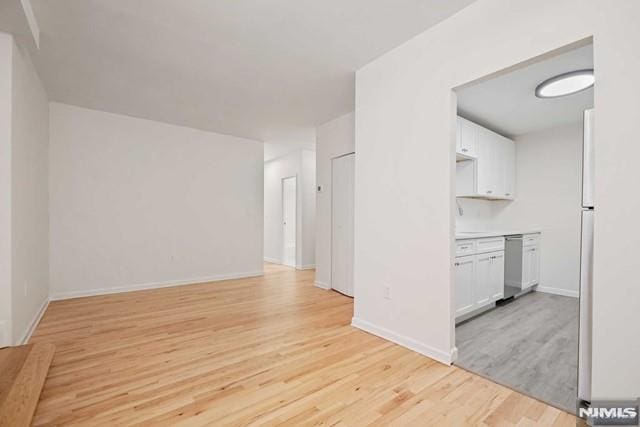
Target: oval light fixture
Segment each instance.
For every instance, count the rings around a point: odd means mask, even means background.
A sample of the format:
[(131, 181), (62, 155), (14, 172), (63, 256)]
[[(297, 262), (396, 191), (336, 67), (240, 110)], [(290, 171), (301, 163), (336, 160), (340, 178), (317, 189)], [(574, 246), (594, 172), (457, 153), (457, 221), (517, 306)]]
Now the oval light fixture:
[(542, 82), (536, 87), (535, 94), (538, 98), (553, 98), (565, 96), (577, 93), (590, 88), (594, 85), (595, 79), (593, 69), (585, 69), (566, 73), (553, 77)]

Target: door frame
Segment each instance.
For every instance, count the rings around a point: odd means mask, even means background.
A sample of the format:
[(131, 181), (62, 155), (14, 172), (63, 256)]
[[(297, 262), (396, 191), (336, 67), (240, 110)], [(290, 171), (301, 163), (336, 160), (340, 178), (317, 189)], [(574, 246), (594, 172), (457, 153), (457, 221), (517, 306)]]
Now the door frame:
[(294, 263), (293, 268), (298, 268), (298, 251), (299, 247), (298, 222), (299, 205), (298, 200), (298, 173), (293, 175), (287, 176), (281, 178), (281, 184), (280, 188), (281, 196), (281, 223), (280, 221), (281, 228), (281, 264), (288, 266), (285, 262), (285, 225), (284, 227), (285, 219), (285, 193), (284, 188), (286, 180), (293, 179), (295, 180), (295, 221), (296, 223), (294, 228), (295, 240)]
[(458, 91), (465, 88), (520, 69), (571, 50), (591, 44), (595, 53), (595, 47), (593, 43), (593, 36), (589, 36), (559, 46), (549, 51), (531, 57), (496, 71), (456, 86), (449, 89), (450, 95), (450, 133), (448, 142), (450, 154), (450, 192), (449, 196), (450, 218), (450, 232), (449, 257), (450, 261), (449, 278), (449, 323), (448, 327), (452, 351), (451, 364), (455, 364), (458, 357), (458, 350), (456, 344), (456, 318), (455, 309), (456, 305), (454, 264), (456, 256), (455, 249), (456, 238), (455, 233), (457, 202), (456, 189), (456, 161), (457, 127)]
[[(333, 244), (334, 238), (333, 227), (334, 197), (334, 180), (333, 182), (334, 165), (333, 161), (347, 156), (354, 155), (354, 162), (355, 160), (355, 150), (350, 152), (346, 153), (336, 156), (330, 158), (331, 165), (330, 170), (331, 179), (330, 198), (330, 249), (329, 266), (330, 270), (329, 279), (329, 289), (333, 289)], [(355, 196), (355, 188), (354, 189), (354, 198)], [(354, 201), (354, 209), (355, 207), (355, 199)], [(355, 221), (354, 224), (355, 227)], [(355, 247), (355, 241), (354, 244)], [(355, 290), (354, 293), (355, 296)]]

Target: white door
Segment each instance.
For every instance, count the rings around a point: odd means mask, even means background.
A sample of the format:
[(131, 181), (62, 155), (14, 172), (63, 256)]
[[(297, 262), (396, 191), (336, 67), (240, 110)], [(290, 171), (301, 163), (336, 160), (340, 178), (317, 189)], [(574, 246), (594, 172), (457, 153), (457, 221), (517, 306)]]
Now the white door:
[(474, 297), (473, 292), (475, 272), (474, 256), (468, 256), (466, 257), (460, 257), (455, 259), (455, 286), (456, 316), (460, 316), (473, 310), (474, 306)]
[(504, 297), (504, 260), (505, 262), (504, 252), (496, 252), (492, 254), (491, 261), (491, 283), (490, 287), (491, 291), (491, 300), (496, 301)]
[(331, 288), (348, 296), (353, 296), (353, 265), (354, 213), (354, 192), (355, 154), (344, 156), (332, 159), (332, 253)]
[(282, 221), (283, 227), (283, 254), (282, 261), (284, 265), (296, 267), (296, 236), (297, 196), (297, 181), (296, 177), (290, 177), (282, 180), (282, 201), (283, 217)]

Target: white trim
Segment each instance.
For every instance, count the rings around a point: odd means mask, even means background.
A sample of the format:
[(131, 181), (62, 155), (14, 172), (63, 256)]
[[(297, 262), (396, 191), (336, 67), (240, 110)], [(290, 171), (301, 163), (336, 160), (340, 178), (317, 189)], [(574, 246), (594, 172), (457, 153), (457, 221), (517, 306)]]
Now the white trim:
[(90, 290), (74, 291), (54, 293), (50, 298), (52, 301), (91, 296), (103, 295), (143, 290), (180, 286), (221, 281), (226, 280), (256, 277), (264, 275), (264, 270), (251, 272), (226, 274), (207, 277), (195, 278), (183, 280), (169, 281), (141, 284), (132, 285), (109, 288), (102, 288)]
[(570, 297), (577, 298), (579, 297), (579, 291), (577, 290), (569, 290), (558, 288), (547, 287), (543, 287), (537, 286), (535, 290), (539, 292), (547, 293), (552, 294)]
[(20, 345), (27, 344), (33, 333), (38, 325), (50, 303), (50, 299), (46, 298), (40, 307), (31, 321), (27, 329), (18, 343)]
[(40, 47), (40, 30), (35, 16), (32, 7), (30, 0), (21, 0), (21, 4), (30, 30), (33, 37), (33, 40), (36, 47), (38, 50)]
[(299, 270), (310, 270), (315, 269), (315, 264), (308, 264), (306, 265), (296, 266), (296, 269)]
[(353, 317), (351, 325), (364, 331), (380, 337), (440, 362), (447, 365), (451, 365), (453, 361), (453, 355), (450, 351), (449, 353), (434, 348), (419, 342), (411, 338), (401, 335), (382, 327), (377, 326), (369, 322)]
[(330, 290), (331, 288), (331, 286), (325, 283), (319, 281), (315, 281), (314, 284), (317, 287), (326, 290)]
[(10, 334), (9, 322), (5, 320), (0, 320), (0, 349), (10, 346), (12, 345)]
[(451, 351), (451, 360), (453, 364), (458, 358), (458, 350), (456, 346), (454, 346)]
[(282, 263), (281, 259), (274, 258), (268, 257), (265, 256), (264, 259), (265, 262), (267, 262), (275, 264), (282, 264)]

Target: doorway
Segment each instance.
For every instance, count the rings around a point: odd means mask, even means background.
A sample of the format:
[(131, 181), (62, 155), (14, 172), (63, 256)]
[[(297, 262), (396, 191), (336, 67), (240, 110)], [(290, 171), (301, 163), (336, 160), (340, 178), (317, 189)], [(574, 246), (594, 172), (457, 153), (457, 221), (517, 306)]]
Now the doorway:
[(352, 153), (332, 159), (332, 234), (331, 285), (333, 289), (345, 295), (353, 297), (353, 269), (354, 247), (354, 205), (355, 155)]
[[(457, 106), (455, 152), (455, 236), (453, 306), (457, 355), (456, 365), (572, 413), (586, 394), (578, 392), (578, 383), (585, 384), (591, 374), (578, 366), (589, 355), (579, 350), (590, 337), (579, 314), (588, 295), (581, 292), (581, 255), (584, 236), (580, 221), (588, 174), (583, 156), (592, 142), (587, 138), (593, 123), (586, 119), (593, 110), (593, 45), (585, 41), (454, 90)], [(564, 79), (571, 82), (563, 86), (552, 86)], [(545, 94), (549, 87), (561, 92)], [(579, 76), (581, 80), (567, 80)]]
[(296, 246), (297, 232), (297, 177), (293, 176), (282, 179), (282, 234), (283, 250), (282, 263), (287, 266), (296, 267), (296, 260), (297, 244)]

